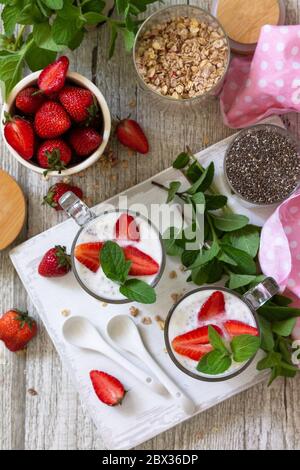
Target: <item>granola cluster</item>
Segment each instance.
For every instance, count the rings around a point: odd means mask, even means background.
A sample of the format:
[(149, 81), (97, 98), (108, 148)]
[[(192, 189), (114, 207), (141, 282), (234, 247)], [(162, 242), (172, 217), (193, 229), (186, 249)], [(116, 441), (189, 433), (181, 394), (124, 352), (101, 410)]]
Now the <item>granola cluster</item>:
[(213, 26), (193, 18), (179, 17), (163, 23), (155, 25), (143, 34), (139, 41), (136, 53), (136, 61), (138, 70), (145, 83), (153, 90), (165, 96), (169, 96), (175, 99), (186, 99), (205, 94), (213, 88), (223, 76), (225, 71), (228, 57), (228, 48), (226, 39), (222, 30), (217, 25)]

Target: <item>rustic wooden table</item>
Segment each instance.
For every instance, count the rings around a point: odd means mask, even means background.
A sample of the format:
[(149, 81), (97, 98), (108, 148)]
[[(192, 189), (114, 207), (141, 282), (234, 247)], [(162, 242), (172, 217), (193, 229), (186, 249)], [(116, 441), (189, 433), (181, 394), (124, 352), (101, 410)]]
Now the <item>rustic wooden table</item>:
[[(147, 178), (168, 167), (175, 156), (188, 144), (195, 152), (228, 136), (232, 132), (222, 124), (217, 101), (209, 105), (204, 114), (194, 110), (186, 116), (172, 114), (165, 110), (157, 110), (136, 86), (132, 62), (119, 44), (114, 60), (107, 62), (108, 37), (104, 27), (88, 34), (83, 45), (71, 58), (73, 69), (93, 80), (105, 95), (113, 116), (126, 116), (130, 113), (144, 126), (151, 143), (151, 152), (148, 156), (132, 155), (117, 145), (114, 150), (120, 162), (115, 168), (104, 171), (98, 163), (83, 174), (73, 178), (73, 182), (83, 187), (90, 203), (95, 204)], [(66, 371), (62, 368), (60, 360), (42, 324), (39, 324), (40, 332), (23, 355), (7, 354), (5, 364), (0, 366), (0, 449), (102, 449), (103, 445), (96, 433), (89, 417), (85, 415)], [(227, 401), (142, 445), (137, 449), (300, 449), (300, 377), (296, 380), (279, 380), (269, 389), (263, 383)], [(62, 221), (66, 217), (41, 205), (41, 199), (50, 184), (17, 163), (2, 145), (1, 167), (17, 179), (26, 194), (28, 213), (27, 224), (16, 243), (17, 244)], [(15, 306), (29, 311), (40, 323), (38, 314), (33, 307), (10, 261), (7, 250), (0, 254), (0, 275), (1, 283), (0, 312)], [(295, 24), (300, 20), (300, 0), (287, 0), (288, 23)], [(295, 134), (298, 134), (298, 116), (290, 115), (285, 118)], [(212, 1), (204, 0), (187, 1), (210, 9)], [(38, 393), (35, 397), (27, 391), (34, 388)], [(172, 0), (164, 2), (173, 4), (185, 2)]]

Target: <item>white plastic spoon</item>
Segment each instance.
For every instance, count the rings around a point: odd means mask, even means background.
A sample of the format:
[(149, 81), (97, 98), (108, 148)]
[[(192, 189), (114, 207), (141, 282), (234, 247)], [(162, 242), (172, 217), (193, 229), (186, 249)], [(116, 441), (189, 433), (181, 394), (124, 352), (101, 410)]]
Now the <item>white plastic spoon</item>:
[(76, 347), (95, 351), (101, 353), (126, 369), (139, 380), (156, 392), (161, 392), (161, 385), (150, 375), (141, 370), (125, 358), (109, 345), (90, 321), (84, 317), (78, 316), (74, 316), (66, 320), (63, 326), (62, 332), (65, 340), (69, 343)]
[(143, 361), (152, 371), (169, 392), (181, 406), (186, 413), (190, 415), (195, 412), (195, 403), (181, 391), (181, 390), (157, 364), (146, 349), (139, 332), (138, 328), (132, 318), (126, 315), (116, 315), (107, 323), (107, 334), (116, 345), (120, 348), (133, 354)]

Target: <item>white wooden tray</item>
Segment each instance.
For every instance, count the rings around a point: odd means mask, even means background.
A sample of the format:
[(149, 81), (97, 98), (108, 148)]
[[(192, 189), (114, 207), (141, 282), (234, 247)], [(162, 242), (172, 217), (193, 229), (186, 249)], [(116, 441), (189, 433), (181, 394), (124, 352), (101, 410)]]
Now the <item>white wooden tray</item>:
[[(47, 330), (62, 360), (68, 369), (83, 404), (94, 422), (108, 449), (129, 449), (151, 438), (188, 418), (169, 396), (160, 396), (152, 392), (120, 366), (98, 354), (91, 352), (82, 352), (66, 344), (62, 338), (61, 329), (65, 319), (61, 313), (65, 309), (69, 309), (72, 315), (83, 315), (89, 318), (103, 333), (108, 319), (116, 314), (129, 313), (129, 305), (106, 306), (86, 294), (78, 285), (72, 273), (63, 278), (50, 280), (40, 277), (37, 272), (38, 264), (45, 251), (57, 244), (66, 245), (69, 250), (78, 228), (73, 220), (66, 221), (38, 235), (15, 248), (10, 253), (11, 259)], [(179, 371), (169, 358), (165, 350), (163, 334), (155, 320), (157, 314), (164, 319), (173, 303), (172, 293), (182, 293), (184, 289), (189, 290), (196, 287), (185, 282), (186, 275), (179, 270), (179, 262), (169, 258), (164, 275), (157, 289), (157, 303), (150, 306), (137, 305), (141, 313), (136, 319), (142, 333), (146, 346), (157, 361), (197, 404), (197, 414), (246, 389), (264, 380), (265, 374), (257, 373), (255, 362), (240, 376), (228, 381), (219, 383), (206, 383), (192, 379)], [(129, 391), (122, 406), (111, 408), (104, 405), (97, 399), (90, 382), (89, 371), (94, 369), (103, 370), (119, 378)], [(152, 186), (150, 181), (154, 179), (165, 184), (179, 177), (178, 171), (168, 169), (155, 177), (132, 188), (125, 193), (132, 204), (142, 202), (146, 204), (165, 202), (166, 194)], [(223, 193), (227, 193), (222, 176), (223, 156), (231, 137), (197, 154), (204, 166), (208, 161), (214, 160), (216, 164), (216, 181)], [(236, 198), (231, 198), (230, 203), (235, 210), (250, 216), (251, 223), (262, 224), (270, 214), (270, 210), (262, 209), (252, 210), (242, 207)], [(152, 317), (152, 325), (144, 325), (141, 321), (144, 316)], [(170, 281), (169, 272), (175, 269), (179, 277)], [(278, 117), (266, 122), (282, 124)], [(116, 203), (118, 195), (106, 202)], [(103, 203), (94, 208), (95, 212), (99, 212)], [(141, 363), (128, 356), (134, 362), (142, 368)]]

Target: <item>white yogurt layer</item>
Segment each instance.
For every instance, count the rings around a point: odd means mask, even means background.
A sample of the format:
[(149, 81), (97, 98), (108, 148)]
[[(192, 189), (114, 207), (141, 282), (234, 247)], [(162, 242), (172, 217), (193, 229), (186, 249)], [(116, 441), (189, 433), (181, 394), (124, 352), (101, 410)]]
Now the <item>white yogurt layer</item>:
[[(76, 270), (82, 282), (91, 292), (100, 297), (107, 300), (123, 300), (125, 297), (119, 291), (119, 285), (106, 277), (101, 267), (96, 273), (93, 272), (80, 263), (75, 259)], [(115, 230), (115, 225), (121, 214), (120, 212), (113, 212), (100, 215), (100, 216), (88, 223), (87, 227), (81, 233), (77, 241), (77, 245), (85, 243), (104, 241), (116, 241)], [(146, 220), (136, 215), (135, 221), (139, 229), (140, 235), (140, 242), (117, 240), (120, 246), (132, 245), (150, 256), (161, 266), (163, 257), (162, 246), (156, 229), (149, 224)], [(152, 285), (158, 274), (148, 276), (134, 277), (140, 279), (149, 284)]]
[[(202, 326), (212, 324), (219, 326), (222, 330), (224, 335), (223, 337), (225, 341), (230, 341), (230, 337), (227, 335), (226, 331), (222, 325), (225, 321), (232, 320), (240, 321), (253, 327), (257, 327), (254, 317), (250, 309), (241, 299), (230, 293), (223, 291), (225, 302), (225, 312), (205, 321), (198, 322), (198, 313), (201, 307), (211, 294), (218, 289), (209, 289), (197, 292), (183, 299), (174, 311), (170, 321), (168, 333), (170, 345), (175, 337)], [(224, 374), (220, 374), (216, 376), (203, 374), (196, 370), (197, 362), (189, 358), (178, 354), (172, 349), (175, 356), (179, 363), (189, 371), (202, 376), (209, 377), (224, 377), (231, 374), (239, 369), (243, 367), (244, 363), (237, 363), (233, 361), (232, 365)]]

